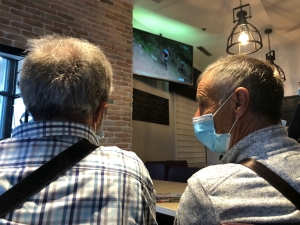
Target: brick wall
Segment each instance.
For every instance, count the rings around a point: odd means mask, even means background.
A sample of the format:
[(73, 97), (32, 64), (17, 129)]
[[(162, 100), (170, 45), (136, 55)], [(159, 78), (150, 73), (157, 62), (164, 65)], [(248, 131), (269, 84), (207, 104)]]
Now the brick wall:
[(103, 3), (99, 0), (0, 0), (0, 43), (6, 45), (22, 48), (24, 48), (27, 38), (35, 37), (46, 34), (51, 34), (56, 33), (76, 37), (84, 38), (102, 47), (109, 59), (114, 70), (114, 87), (115, 91), (111, 97), (109, 108), (103, 122), (106, 139), (101, 140), (103, 145), (115, 145), (127, 150), (131, 150), (132, 135), (132, 84), (133, 80), (132, 71), (132, 14), (133, 6), (119, 0), (113, 0), (114, 4), (113, 6)]

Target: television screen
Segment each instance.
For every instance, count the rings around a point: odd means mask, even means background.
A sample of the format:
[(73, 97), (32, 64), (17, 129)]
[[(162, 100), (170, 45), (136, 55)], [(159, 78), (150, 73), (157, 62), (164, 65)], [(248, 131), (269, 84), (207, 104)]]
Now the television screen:
[(166, 38), (159, 35), (152, 34), (135, 28), (133, 28), (133, 74), (168, 81), (180, 83), (189, 85), (193, 85), (193, 78), (192, 74), (193, 70), (193, 46), (189, 45)]

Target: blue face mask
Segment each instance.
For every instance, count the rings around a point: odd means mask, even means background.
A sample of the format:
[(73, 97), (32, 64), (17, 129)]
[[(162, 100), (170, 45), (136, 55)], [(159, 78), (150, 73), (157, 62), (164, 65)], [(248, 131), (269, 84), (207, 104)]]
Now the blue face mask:
[(300, 88), (298, 88), (298, 94), (300, 97)]
[(201, 143), (202, 143), (212, 151), (215, 152), (224, 154), (228, 150), (230, 142), (231, 134), (230, 134), (232, 129), (236, 123), (238, 119), (237, 118), (230, 130), (229, 133), (217, 134), (216, 135), (213, 118), (216, 114), (224, 105), (231, 97), (234, 94), (231, 94), (228, 99), (224, 102), (214, 114), (214, 115), (210, 114), (206, 114), (199, 117), (194, 117), (193, 120), (194, 131), (196, 136)]

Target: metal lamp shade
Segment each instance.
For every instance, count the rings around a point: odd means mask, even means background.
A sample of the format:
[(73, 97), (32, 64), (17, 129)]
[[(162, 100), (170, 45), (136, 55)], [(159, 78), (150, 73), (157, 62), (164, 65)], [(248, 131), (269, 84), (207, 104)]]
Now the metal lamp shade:
[[(247, 22), (247, 23), (243, 24), (237, 23), (237, 25), (233, 28), (229, 37), (228, 36), (227, 45), (227, 50), (226, 48), (227, 53), (234, 55), (237, 54), (241, 54), (245, 55), (253, 53), (257, 51), (263, 47), (262, 40), (261, 36), (258, 30), (251, 24)], [(242, 39), (244, 38), (242, 37), (247, 38), (248, 35), (248, 41), (247, 39), (246, 44)]]

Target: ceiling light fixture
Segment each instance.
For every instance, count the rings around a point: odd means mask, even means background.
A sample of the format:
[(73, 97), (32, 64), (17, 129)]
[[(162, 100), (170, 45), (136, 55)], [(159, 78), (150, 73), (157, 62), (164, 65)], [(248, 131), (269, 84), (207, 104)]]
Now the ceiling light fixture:
[(268, 34), (268, 41), (269, 47), (269, 51), (266, 55), (266, 60), (268, 60), (276, 69), (278, 73), (281, 80), (284, 81), (286, 80), (285, 74), (283, 70), (282, 71), (281, 67), (274, 63), (275, 57), (275, 50), (271, 50), (270, 47), (270, 43), (269, 34), (272, 33), (272, 29), (266, 29), (265, 32), (265, 34)]
[[(227, 53), (234, 55), (237, 54), (242, 54), (247, 55), (255, 52), (262, 48), (263, 44), (262, 43), (262, 39), (260, 34), (256, 27), (246, 21), (248, 18), (252, 18), (250, 4), (243, 5), (241, 0), (240, 1), (240, 6), (233, 9), (233, 23), (237, 22), (232, 30), (230, 35), (227, 40), (227, 50), (226, 48)], [(249, 16), (246, 15), (248, 14), (246, 10), (248, 9)]]

